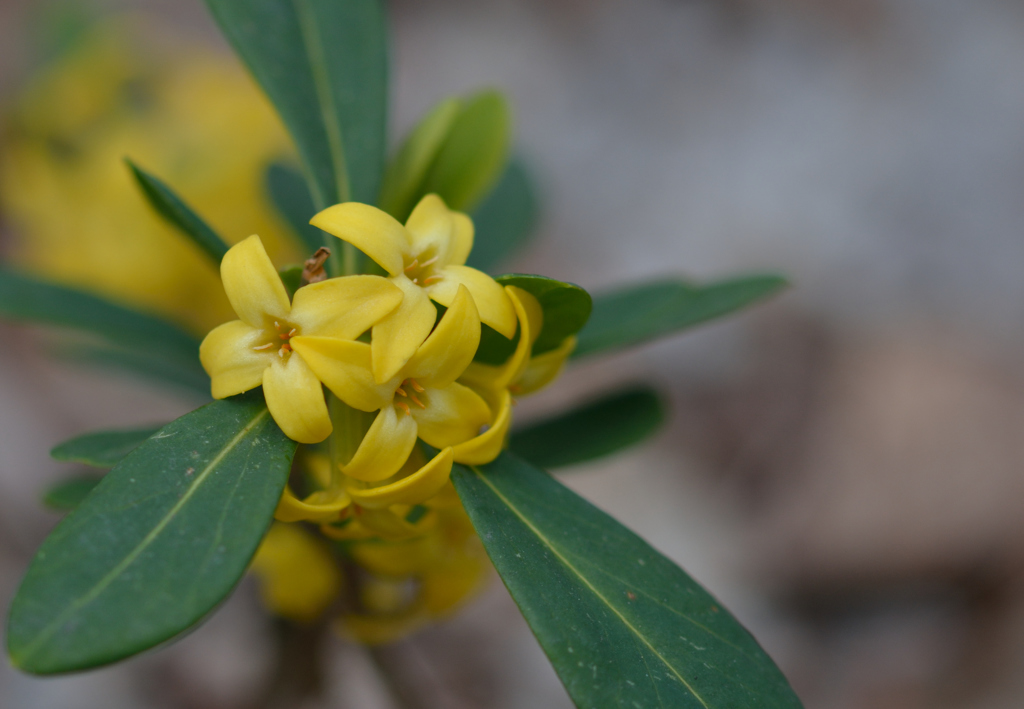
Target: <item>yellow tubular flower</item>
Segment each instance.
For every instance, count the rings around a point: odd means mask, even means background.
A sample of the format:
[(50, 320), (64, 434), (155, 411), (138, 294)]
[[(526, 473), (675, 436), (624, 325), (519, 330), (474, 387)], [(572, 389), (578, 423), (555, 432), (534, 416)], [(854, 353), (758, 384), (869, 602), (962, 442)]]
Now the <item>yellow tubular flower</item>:
[(341, 466), (345, 475), (367, 483), (379, 483), (396, 474), (408, 459), (418, 437), (442, 452), (416, 474), (378, 491), (380, 498), (370, 501), (370, 494), (350, 490), (350, 495), (363, 495), (367, 506), (403, 503), (410, 504), (438, 491), (451, 471), (451, 451), (444, 450), (475, 438), (482, 427), (491, 423), (491, 410), (480, 395), (455, 381), (471, 362), (479, 343), (480, 319), (474, 300), (467, 288), (460, 286), (447, 311), (428, 338), (416, 349), (406, 364), (384, 383), (376, 384), (372, 369), (371, 345), (341, 339), (303, 335), (292, 338), (291, 345), (320, 380), (345, 403), (358, 410), (379, 412), (350, 461)]
[(286, 290), (258, 236), (254, 235), (231, 248), (221, 262), (221, 276), (229, 302), (240, 319), (223, 324), (210, 332), (200, 346), (200, 360), (211, 378), (213, 398), (219, 399), (238, 394), (261, 385), (271, 414), (287, 436), (301, 443), (315, 443), (326, 439), (332, 428), (320, 381), (301, 356), (292, 350), (297, 337), (311, 335), (328, 342), (340, 342), (356, 338), (397, 307), (402, 293), (386, 279), (376, 276), (358, 276), (330, 279), (299, 288), (290, 304)]
[(271, 527), (258, 550), (250, 569), (259, 578), (262, 601), (271, 611), (283, 617), (302, 622), (310, 622), (319, 617), (335, 599), (342, 584), (342, 575), (330, 551), (323, 542), (296, 526), (276, 524)]
[(374, 380), (379, 384), (389, 381), (410, 359), (432, 329), (436, 316), (431, 299), (447, 307), (452, 306), (461, 285), (468, 289), (479, 310), (480, 320), (508, 338), (513, 338), (516, 327), (516, 316), (511, 303), (500, 286), (486, 274), (464, 265), (473, 245), (473, 224), (467, 215), (449, 210), (438, 195), (426, 195), (415, 208), (404, 226), (385, 212), (369, 205), (352, 202), (335, 205), (319, 213), (311, 220), (311, 224), (355, 246), (387, 271), (392, 281), (405, 294), (401, 306), (373, 327), (371, 355)]

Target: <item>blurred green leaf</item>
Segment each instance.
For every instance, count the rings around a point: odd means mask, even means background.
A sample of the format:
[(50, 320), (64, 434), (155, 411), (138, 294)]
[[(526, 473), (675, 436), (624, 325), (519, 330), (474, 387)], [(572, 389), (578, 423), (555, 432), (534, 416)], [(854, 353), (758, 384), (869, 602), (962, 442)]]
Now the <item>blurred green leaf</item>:
[(450, 208), (459, 211), (470, 211), (493, 185), (506, 161), (510, 142), (510, 112), (504, 96), (496, 90), (486, 90), (467, 98), (449, 130), (448, 135), (431, 165), (424, 180), (421, 194), (438, 193)]
[(290, 298), (294, 297), (295, 292), (301, 287), (302, 275), (304, 268), (303, 266), (295, 265), (280, 270), (279, 275), (287, 291)]
[(60, 461), (81, 463), (95, 467), (112, 468), (128, 454), (150, 437), (159, 431), (161, 427), (146, 427), (131, 429), (100, 431), (81, 435), (68, 440), (54, 447), (50, 452), (51, 457)]
[(677, 566), (623, 526), (542, 471), (505, 452), (495, 462), (481, 467), (454, 466), (452, 481), (494, 565), (577, 707), (584, 709), (652, 707), (693, 707), (697, 709), (798, 709), (802, 705), (785, 678), (748, 632), (705, 590)]
[(134, 375), (140, 379), (162, 385), (179, 393), (187, 393), (193, 400), (198, 394), (200, 403), (211, 398), (210, 378), (197, 361), (186, 363), (164, 359), (147, 352), (140, 352), (101, 345), (78, 343), (71, 345), (63, 345), (51, 349), (52, 354), (68, 361), (124, 374)]
[(387, 108), (387, 28), (383, 4), (377, 0), (206, 0), (209, 7), (229, 41), (272, 101), (292, 136), (306, 170), (314, 205), (318, 211), (335, 203), (353, 200), (372, 204), (376, 201), (385, 159)]
[(68, 511), (77, 508), (88, 495), (102, 480), (102, 476), (92, 475), (83, 475), (66, 479), (53, 485), (44, 493), (43, 502), (48, 508), (57, 511)]
[(596, 295), (590, 320), (579, 334), (573, 358), (625, 348), (677, 332), (728, 314), (778, 293), (789, 284), (784, 278), (774, 275), (751, 275), (704, 285), (696, 285), (678, 280), (659, 281), (624, 287), (611, 292)]
[(260, 391), (239, 397), (213, 402), (165, 426), (115, 466), (79, 507), (64, 519), (47, 538), (33, 560), (13, 602), (7, 626), (7, 647), (13, 664), (26, 672), (48, 674), (81, 670), (110, 663), (163, 643), (199, 622), (228, 595), (246, 569), (269, 525), (286, 481), (297, 445), (282, 434), (269, 414)]
[(12, 320), (32, 322), (93, 333), (116, 345), (198, 372), (205, 376), (198, 359), (199, 341), (175, 325), (158, 317), (135, 311), (86, 292), (44, 281), (0, 266), (0, 317)]
[(440, 151), (461, 110), (461, 102), (453, 97), (438, 103), (414, 128), (404, 140), (394, 158), (389, 162), (383, 178), (380, 196), (380, 207), (402, 223), (406, 221), (414, 206), (424, 194), (423, 186), (428, 170)]
[(161, 180), (143, 170), (126, 157), (126, 162), (147, 201), (160, 216), (188, 237), (218, 265), (229, 247), (218, 234)]
[(532, 235), (538, 219), (539, 208), (534, 189), (527, 171), (521, 162), (514, 158), (508, 164), (499, 182), (472, 214), (475, 227), (475, 241), (467, 265), (483, 271), (490, 271), (522, 248)]
[(265, 175), (266, 188), (272, 202), (280, 214), (299, 239), (310, 257), (319, 247), (324, 246), (324, 233), (308, 222), (318, 211), (315, 207), (307, 185), (301, 173), (283, 164), (275, 163), (269, 166)]
[(665, 417), (663, 404), (654, 390), (647, 387), (638, 387), (610, 394), (562, 414), (531, 424), (512, 433), (508, 447), (513, 453), (535, 465), (547, 469), (576, 464), (606, 456), (639, 443), (654, 434), (662, 425)]
[(555, 349), (567, 338), (579, 332), (587, 322), (591, 312), (592, 304), (591, 296), (582, 288), (576, 285), (537, 275), (521, 274), (508, 274), (495, 277), (495, 280), (503, 286), (514, 286), (529, 292), (537, 298), (543, 311), (544, 321), (542, 330), (534, 343), (532, 353), (536, 355)]

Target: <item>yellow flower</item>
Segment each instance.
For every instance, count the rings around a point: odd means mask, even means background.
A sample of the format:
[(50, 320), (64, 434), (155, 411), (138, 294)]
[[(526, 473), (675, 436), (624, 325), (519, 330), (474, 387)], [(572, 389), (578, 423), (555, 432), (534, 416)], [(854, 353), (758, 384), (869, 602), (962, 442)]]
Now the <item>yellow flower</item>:
[(290, 303), (284, 286), (258, 236), (254, 235), (231, 248), (221, 262), (221, 275), (227, 297), (239, 319), (224, 324), (211, 331), (200, 345), (200, 359), (211, 379), (213, 397), (218, 399), (238, 394), (261, 385), (270, 413), (287, 436), (302, 443), (314, 443), (326, 439), (332, 428), (320, 381), (297, 350), (296, 341), (311, 335), (325, 342), (342, 342), (356, 338), (397, 307), (402, 293), (386, 279), (376, 276), (353, 276), (326, 280), (300, 288)]
[(335, 338), (303, 336), (294, 338), (291, 345), (330, 390), (349, 406), (365, 412), (380, 410), (351, 459), (341, 467), (345, 475), (366, 482), (380, 482), (396, 474), (409, 457), (418, 437), (443, 452), (434, 460), (447, 455), (449, 471), (452, 452), (444, 450), (471, 440), (478, 435), (482, 427), (491, 423), (491, 410), (480, 395), (455, 381), (471, 362), (479, 343), (480, 319), (473, 297), (465, 286), (459, 286), (448, 310), (431, 333), (401, 368), (382, 384), (375, 381), (371, 363), (371, 345)]
[(340, 590), (343, 578), (337, 563), (324, 542), (295, 525), (274, 524), (268, 532), (257, 552), (250, 569), (259, 579), (262, 600), (269, 609), (283, 617), (302, 622), (310, 622), (319, 617), (332, 603)]
[(473, 245), (473, 223), (465, 214), (449, 210), (438, 195), (426, 195), (415, 208), (404, 226), (385, 212), (369, 205), (352, 202), (335, 205), (319, 213), (310, 223), (358, 248), (385, 270), (404, 295), (401, 306), (373, 328), (371, 357), (374, 380), (378, 383), (388, 382), (407, 363), (430, 332), (437, 318), (431, 299), (447, 307), (452, 306), (461, 285), (468, 289), (479, 310), (480, 320), (511, 340), (515, 333), (516, 317), (512, 305), (500, 286), (486, 274), (464, 265)]

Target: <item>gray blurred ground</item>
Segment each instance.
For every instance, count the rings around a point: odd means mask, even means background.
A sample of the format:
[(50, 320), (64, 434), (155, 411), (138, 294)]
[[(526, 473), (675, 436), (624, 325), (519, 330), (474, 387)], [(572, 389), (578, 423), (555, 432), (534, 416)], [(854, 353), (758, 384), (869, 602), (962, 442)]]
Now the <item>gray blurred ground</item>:
[[(518, 145), (544, 187), (545, 217), (538, 240), (509, 269), (547, 273), (598, 290), (619, 282), (681, 272), (700, 279), (753, 269), (777, 269), (791, 276), (796, 288), (773, 303), (721, 325), (575, 369), (551, 391), (518, 407), (522, 415), (559, 407), (619, 381), (652, 380), (671, 398), (675, 414), (667, 431), (640, 449), (564, 475), (564, 481), (648, 539), (722, 598), (775, 656), (810, 709), (1016, 709), (1024, 704), (1024, 348), (1020, 332), (1024, 309), (1024, 5), (1008, 0), (562, 0), (405, 0), (393, 3), (396, 135), (442, 95), (493, 83), (509, 93), (516, 109)], [(55, 519), (34, 504), (40, 487), (64, 472), (45, 453), (61, 437), (104, 424), (163, 419), (188, 407), (146, 389), (41, 363), (25, 330), (4, 327), (0, 384), (0, 601), (5, 605), (31, 552)], [(245, 586), (215, 619), (178, 645), (113, 669), (61, 680), (37, 681), (0, 668), (0, 707), (235, 707), (245, 701), (268, 662), (267, 622), (258, 615), (251, 587)], [(393, 648), (428, 707), (568, 707), (570, 703), (499, 583), (455, 620)], [(391, 706), (365, 655), (336, 641), (332, 646), (332, 706), (368, 709)], [(0, 3), (0, 88), (10, 93), (25, 67), (24, 1)], [(193, 33), (216, 36), (198, 4), (137, 2)]]

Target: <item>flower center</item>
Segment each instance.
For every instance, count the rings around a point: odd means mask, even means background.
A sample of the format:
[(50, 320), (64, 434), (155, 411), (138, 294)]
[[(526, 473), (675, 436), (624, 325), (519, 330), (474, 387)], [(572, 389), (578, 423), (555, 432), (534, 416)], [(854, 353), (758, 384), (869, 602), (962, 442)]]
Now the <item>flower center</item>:
[(416, 394), (423, 394), (426, 390), (414, 379), (410, 378), (402, 381), (401, 385), (395, 390), (395, 406), (403, 409), (406, 414), (411, 414), (410, 402), (422, 409), (426, 409), (426, 404)]
[(435, 266), (439, 257), (436, 255), (431, 256), (429, 252), (423, 252), (414, 258), (405, 265), (404, 271), (413, 283), (425, 287), (431, 285), (443, 278), (435, 273)]
[(277, 348), (278, 357), (285, 358), (292, 352), (292, 348), (290, 344), (290, 339), (299, 334), (298, 328), (287, 322), (273, 321), (273, 329), (268, 325), (264, 331), (267, 340), (261, 344), (253, 347), (252, 350), (272, 352), (275, 347)]

